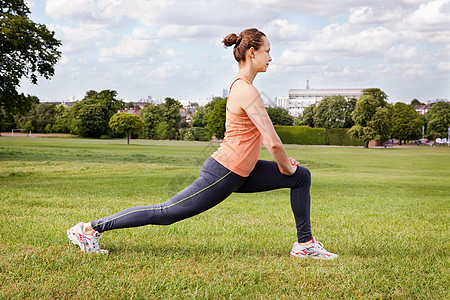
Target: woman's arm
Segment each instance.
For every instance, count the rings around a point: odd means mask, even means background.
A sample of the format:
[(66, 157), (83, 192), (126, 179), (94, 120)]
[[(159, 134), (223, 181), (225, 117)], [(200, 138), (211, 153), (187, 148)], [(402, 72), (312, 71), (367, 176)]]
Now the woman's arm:
[(234, 97), (234, 100), (238, 100), (242, 109), (243, 109), (256, 126), (262, 135), (264, 144), (276, 162), (281, 173), (285, 175), (290, 175), (294, 174), (299, 164), (296, 160), (288, 157), (281, 141), (277, 134), (264, 106), (262, 99), (257, 89), (252, 86), (247, 85), (239, 87), (242, 89), (242, 93), (239, 93), (238, 99)]

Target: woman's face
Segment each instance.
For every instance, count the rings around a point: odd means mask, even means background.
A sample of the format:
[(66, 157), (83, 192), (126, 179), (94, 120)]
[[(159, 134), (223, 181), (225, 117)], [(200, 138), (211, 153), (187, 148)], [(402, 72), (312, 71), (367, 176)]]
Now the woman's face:
[(270, 53), (270, 43), (267, 38), (264, 36), (262, 37), (263, 41), (263, 44), (258, 50), (254, 51), (254, 56), (253, 61), (258, 72), (264, 72), (266, 71), (270, 61), (272, 60), (269, 51)]

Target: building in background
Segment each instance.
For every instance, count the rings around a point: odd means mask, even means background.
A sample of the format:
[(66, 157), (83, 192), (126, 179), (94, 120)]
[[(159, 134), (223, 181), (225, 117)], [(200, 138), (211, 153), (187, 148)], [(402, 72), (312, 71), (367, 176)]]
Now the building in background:
[(347, 99), (354, 98), (359, 99), (362, 93), (363, 89), (359, 88), (347, 89), (311, 89), (309, 85), (309, 79), (305, 89), (289, 89), (289, 97), (277, 97), (277, 107), (281, 107), (287, 109), (292, 116), (296, 117), (302, 114), (304, 109), (309, 106), (313, 104), (317, 105), (323, 98), (331, 96), (342, 96)]

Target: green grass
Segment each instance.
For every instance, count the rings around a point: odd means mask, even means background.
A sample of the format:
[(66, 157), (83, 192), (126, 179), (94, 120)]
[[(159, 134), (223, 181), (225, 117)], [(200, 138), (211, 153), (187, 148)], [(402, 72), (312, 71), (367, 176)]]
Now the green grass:
[[(421, 147), (382, 149), (368, 149), (349, 147), (286, 146), (289, 155), (304, 163), (312, 172), (312, 232), (331, 251), (340, 255), (336, 261), (320, 261), (289, 258), (289, 251), (296, 238), (293, 216), (289, 204), (289, 193), (287, 189), (255, 194), (233, 194), (221, 204), (202, 214), (169, 226), (150, 226), (112, 231), (103, 235), (100, 244), (111, 252), (108, 256), (86, 255), (67, 241), (65, 230), (78, 222), (92, 220), (131, 206), (156, 204), (166, 200), (194, 180), (204, 160), (217, 148), (218, 144), (191, 142), (132, 141), (132, 145), (126, 147), (123, 140), (108, 140), (0, 137), (0, 267), (1, 299), (43, 298), (150, 299), (449, 299), (449, 273), (450, 147)], [(261, 158), (270, 159), (268, 152), (263, 150)]]

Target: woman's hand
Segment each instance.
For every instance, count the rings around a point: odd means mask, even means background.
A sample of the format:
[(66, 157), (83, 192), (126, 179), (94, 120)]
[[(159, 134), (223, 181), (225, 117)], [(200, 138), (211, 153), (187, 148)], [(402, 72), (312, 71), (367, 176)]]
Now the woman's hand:
[(292, 164), (290, 165), (300, 166), (300, 163), (293, 158), (291, 157), (288, 158), (290, 163)]
[(298, 166), (300, 166), (300, 163), (295, 160), (294, 158), (290, 157), (288, 159), (289, 162), (288, 166), (287, 166), (282, 169), (279, 165), (280, 172), (284, 175), (289, 176), (293, 175), (296, 171)]

